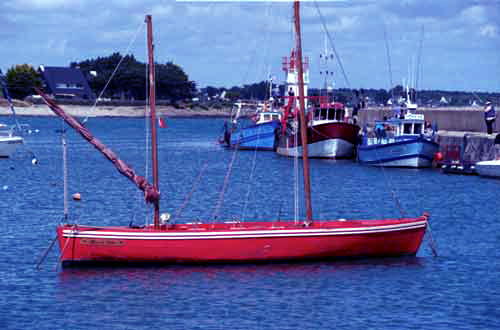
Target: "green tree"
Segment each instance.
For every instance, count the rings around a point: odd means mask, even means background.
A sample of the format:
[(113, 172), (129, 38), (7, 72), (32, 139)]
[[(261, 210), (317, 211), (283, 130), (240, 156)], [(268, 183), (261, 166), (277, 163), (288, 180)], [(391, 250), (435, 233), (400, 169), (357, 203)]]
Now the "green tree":
[(34, 94), (33, 87), (41, 87), (42, 83), (38, 73), (31, 65), (27, 64), (23, 64), (21, 65), (17, 65), (9, 69), (6, 74), (6, 78), (8, 86), (9, 92), (12, 98), (19, 99), (23, 99), (28, 96)]
[[(145, 82), (147, 77), (146, 64), (137, 61), (133, 55), (127, 55), (123, 57), (120, 53), (114, 53), (110, 56), (87, 60), (77, 63), (71, 63), (71, 67), (79, 67), (87, 78), (90, 86), (96, 95), (99, 95), (109, 80), (109, 83), (103, 96), (110, 98), (124, 98), (129, 99), (144, 100), (146, 96)], [(196, 91), (196, 86), (194, 82), (189, 80), (187, 74), (177, 65), (170, 62), (164, 64), (155, 63), (156, 88), (156, 93), (157, 99), (161, 99), (175, 101), (192, 98)], [(119, 62), (122, 61), (111, 81), (110, 79)], [(95, 70), (96, 76), (90, 73)]]

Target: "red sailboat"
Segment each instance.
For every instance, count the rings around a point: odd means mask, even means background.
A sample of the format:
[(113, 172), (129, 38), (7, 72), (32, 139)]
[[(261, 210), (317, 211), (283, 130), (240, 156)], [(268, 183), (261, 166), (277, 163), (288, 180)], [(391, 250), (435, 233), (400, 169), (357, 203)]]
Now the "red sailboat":
[[(149, 71), (151, 108), (153, 173), (153, 184), (148, 183), (144, 178), (139, 176), (76, 120), (67, 114), (56, 104), (39, 91), (48, 106), (113, 162), (119, 171), (130, 179), (144, 192), (146, 201), (154, 205), (154, 224), (138, 228), (126, 226), (118, 227), (100, 227), (69, 224), (65, 224), (57, 226), (57, 236), (61, 253), (60, 258), (64, 265), (90, 262), (95, 263), (165, 263), (188, 262), (202, 263), (217, 262), (252, 262), (282, 260), (304, 260), (343, 257), (374, 257), (415, 255), (419, 249), (428, 224), (428, 213), (416, 218), (373, 220), (341, 220), (313, 221), (312, 216), (310, 192), (309, 169), (305, 128), (300, 131), (303, 144), (304, 177), (307, 214), (307, 219), (299, 223), (292, 221), (232, 222), (213, 224), (171, 224), (160, 221), (159, 204), (158, 167), (156, 148), (156, 124), (154, 82), (154, 64), (153, 57), (151, 16), (146, 16), (149, 51)], [(298, 67), (301, 71), (301, 50), (299, 8), (299, 1), (294, 3)], [(304, 109), (304, 93), (299, 89), (300, 109)], [(305, 122), (303, 111), (299, 111), (301, 122)]]

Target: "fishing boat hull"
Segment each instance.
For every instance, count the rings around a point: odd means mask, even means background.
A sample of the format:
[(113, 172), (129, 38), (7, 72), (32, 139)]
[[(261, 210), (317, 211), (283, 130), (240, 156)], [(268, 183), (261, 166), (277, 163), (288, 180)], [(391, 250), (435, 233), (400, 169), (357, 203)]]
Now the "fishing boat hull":
[(475, 169), (477, 173), (481, 176), (495, 178), (500, 178), (500, 160), (490, 160), (486, 161), (481, 161), (476, 163), (475, 165)]
[(370, 257), (389, 257), (415, 255), (420, 247), (428, 222), (428, 214), (412, 219), (337, 221), (321, 221), (308, 226), (291, 222), (224, 223), (212, 225), (196, 224), (178, 224), (166, 226), (156, 230), (152, 227), (137, 228), (121, 227), (93, 227), (70, 225), (60, 225), (57, 230), (59, 245), (61, 252), (61, 260), (65, 266), (92, 263), (222, 263), (308, 260), (319, 259)]
[(0, 157), (3, 158), (7, 158), (11, 156), (16, 150), (19, 146), (23, 144), (23, 138), (18, 136), (13, 136), (9, 137), (4, 137), (0, 138)]
[(238, 129), (230, 133), (228, 147), (243, 150), (263, 150), (272, 151), (276, 149), (277, 141), (277, 132), (280, 125), (280, 121), (271, 121), (269, 122), (261, 123)]
[[(307, 128), (308, 154), (310, 158), (353, 158), (355, 147), (359, 130), (359, 126), (343, 122), (334, 122), (325, 124), (315, 125)], [(278, 154), (291, 157), (297, 156), (302, 158), (302, 145), (300, 142), (300, 136), (296, 137), (292, 134), (286, 134), (281, 136), (276, 150)], [(297, 139), (298, 143), (294, 143)]]
[(359, 145), (357, 148), (357, 157), (359, 162), (366, 165), (390, 167), (405, 167), (414, 168), (431, 167), (435, 155), (439, 148), (438, 144), (428, 139), (420, 137), (403, 140), (402, 141), (386, 142)]

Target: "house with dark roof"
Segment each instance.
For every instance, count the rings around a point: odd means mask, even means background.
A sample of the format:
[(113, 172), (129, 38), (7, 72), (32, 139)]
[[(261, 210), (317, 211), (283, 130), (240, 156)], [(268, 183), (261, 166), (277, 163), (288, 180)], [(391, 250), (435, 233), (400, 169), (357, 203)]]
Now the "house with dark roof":
[(48, 93), (59, 99), (93, 99), (94, 97), (87, 80), (80, 69), (68, 67), (48, 67), (40, 66), (39, 71), (42, 78), (45, 84), (46, 89)]

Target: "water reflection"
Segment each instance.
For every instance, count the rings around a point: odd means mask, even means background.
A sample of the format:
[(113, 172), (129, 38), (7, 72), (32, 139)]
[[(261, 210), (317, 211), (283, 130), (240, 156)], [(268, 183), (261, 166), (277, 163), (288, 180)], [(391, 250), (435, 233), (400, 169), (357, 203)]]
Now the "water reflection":
[(364, 271), (372, 269), (422, 267), (425, 259), (420, 257), (399, 257), (394, 258), (357, 259), (319, 262), (314, 261), (297, 263), (281, 262), (272, 263), (244, 264), (180, 265), (152, 265), (148, 264), (140, 265), (100, 266), (96, 265), (74, 268), (62, 268), (59, 274), (60, 283), (64, 285), (77, 283), (83, 280), (87, 281), (97, 279), (102, 280), (108, 278), (118, 279), (119, 278), (140, 281), (145, 280), (149, 282), (154, 279), (161, 282), (166, 280), (173, 282), (187, 280), (193, 277), (214, 280), (222, 276), (244, 279), (279, 276), (312, 278), (323, 276), (329, 273), (338, 273)]

